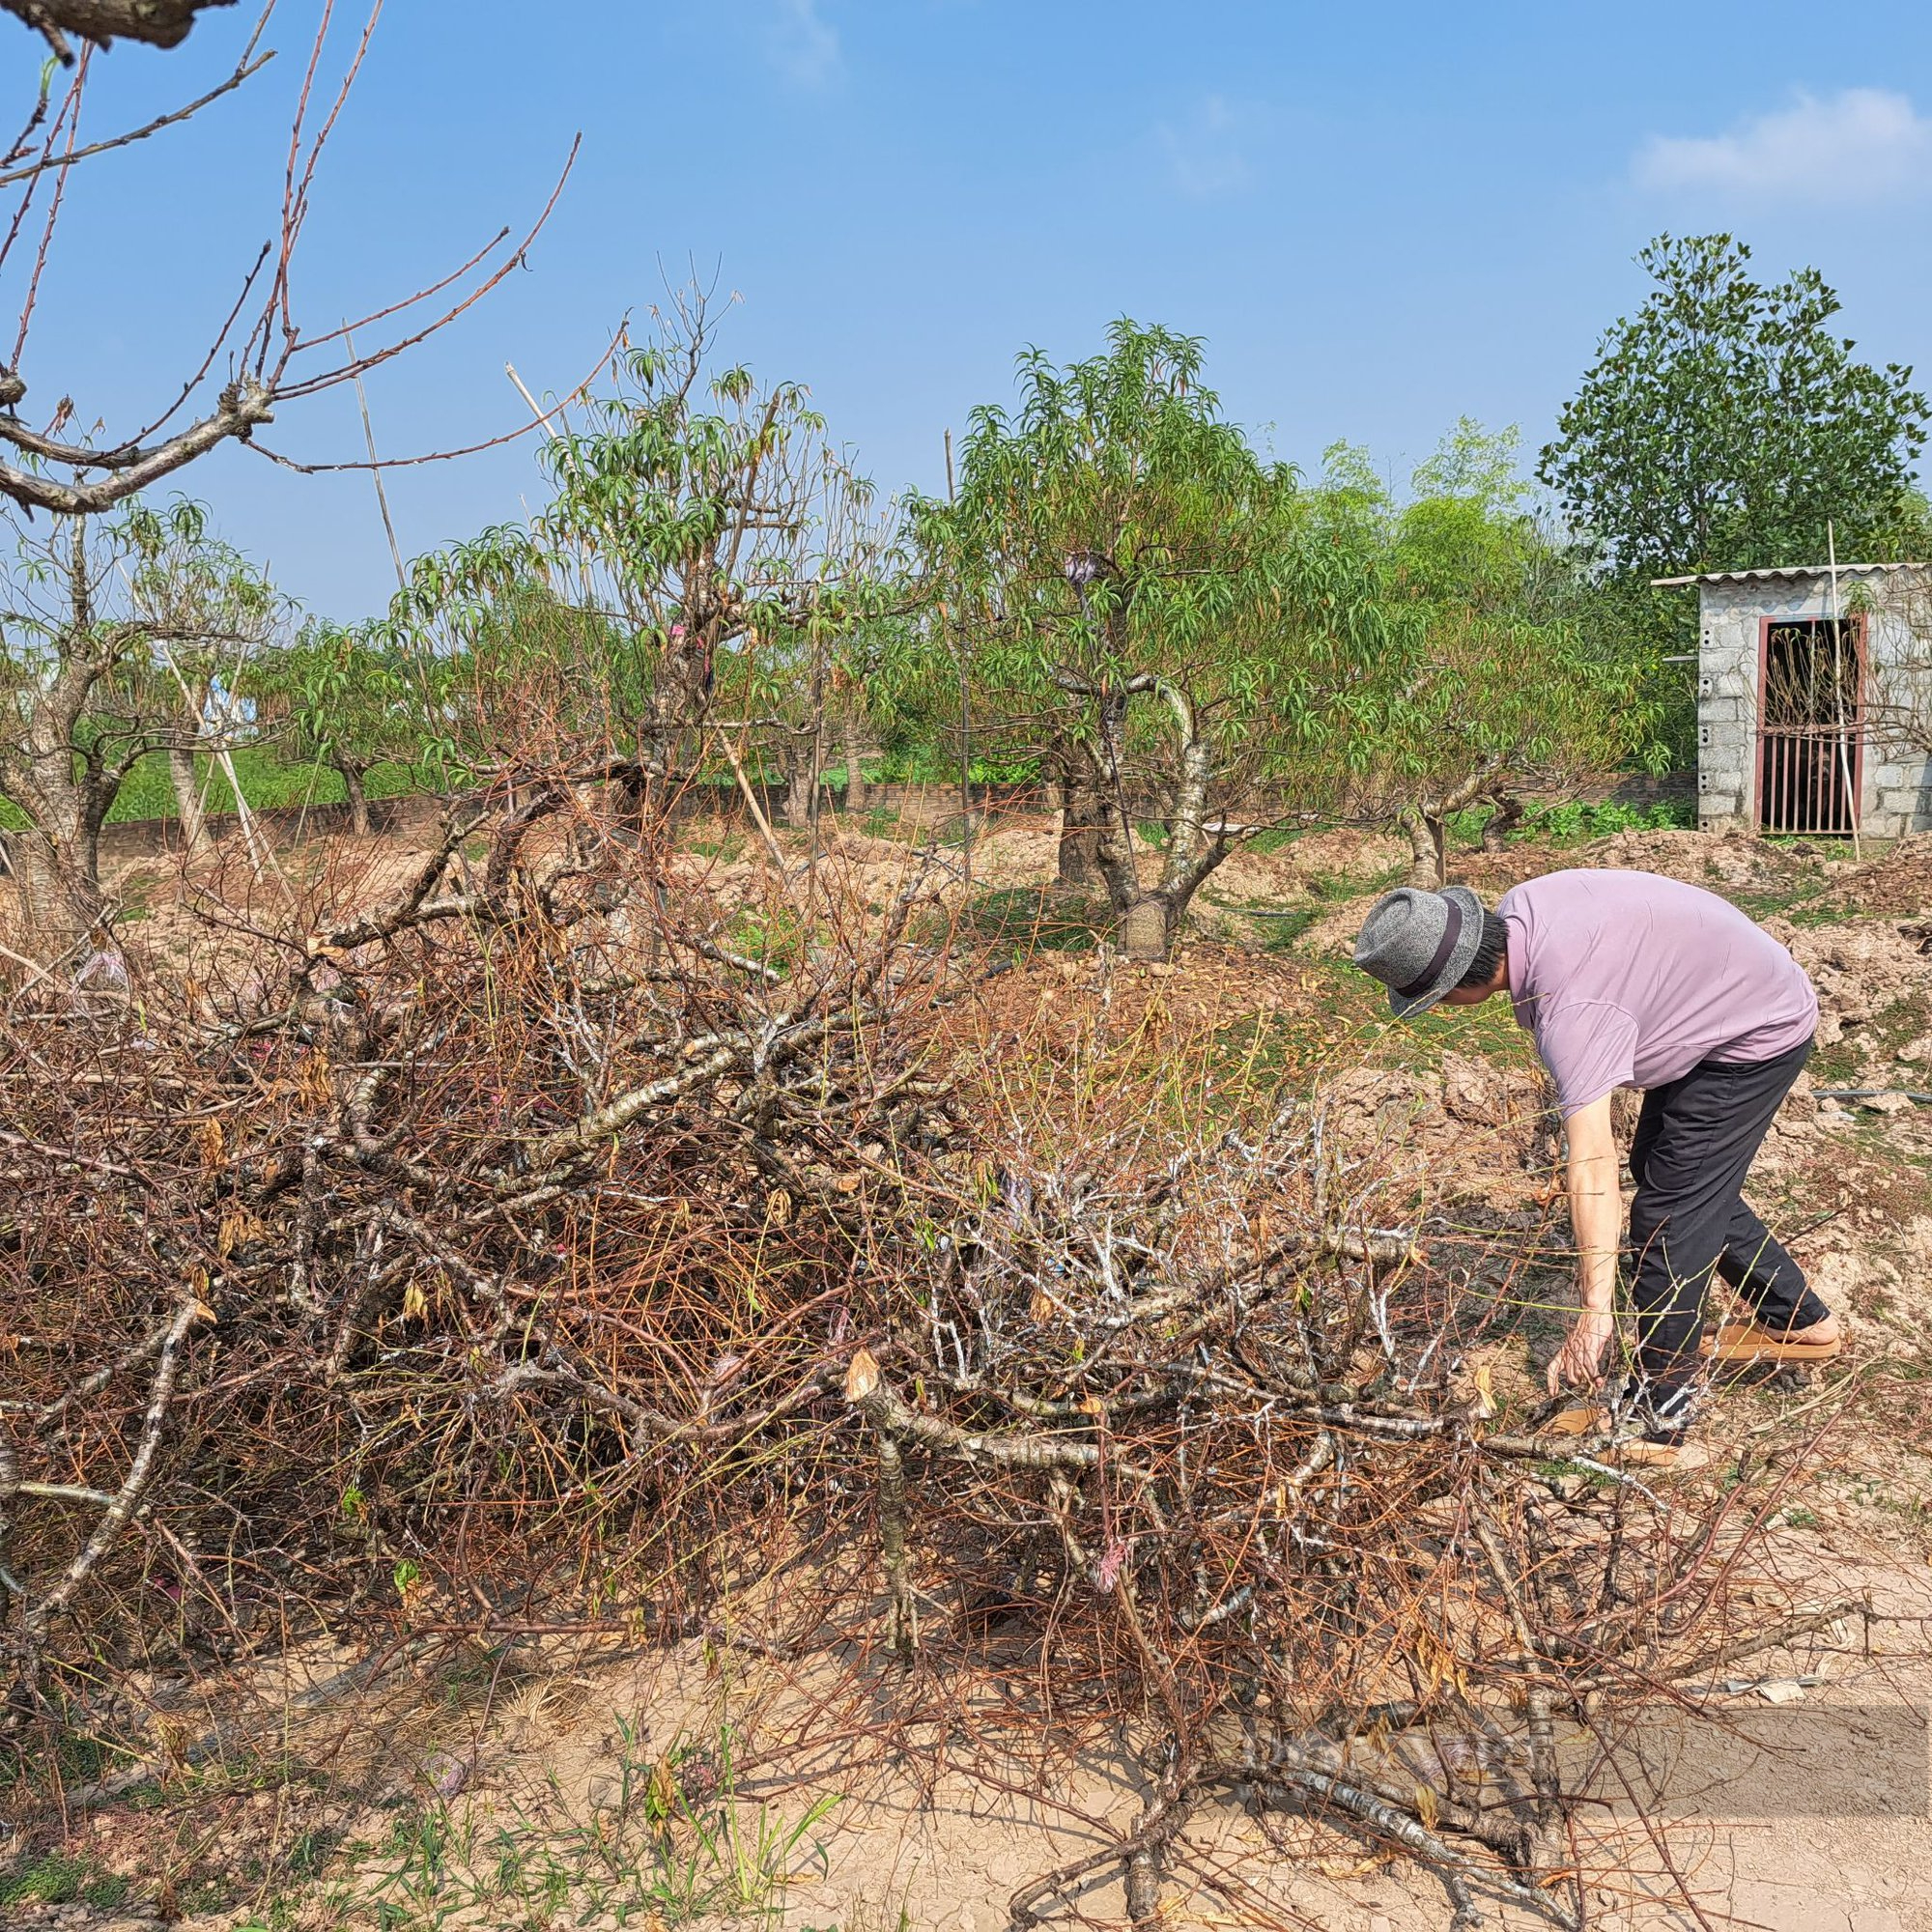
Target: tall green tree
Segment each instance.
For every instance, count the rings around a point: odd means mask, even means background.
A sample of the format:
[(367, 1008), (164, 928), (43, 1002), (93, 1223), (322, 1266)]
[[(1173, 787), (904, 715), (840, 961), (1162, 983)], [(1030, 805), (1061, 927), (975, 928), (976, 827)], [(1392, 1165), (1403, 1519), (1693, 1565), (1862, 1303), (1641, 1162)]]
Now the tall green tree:
[(1700, 571), (1809, 563), (1825, 555), (1828, 522), (1835, 527), (1840, 556), (1886, 542), (1909, 508), (1915, 458), (1925, 443), (1928, 408), (1907, 366), (1860, 360), (1854, 340), (1835, 331), (1840, 298), (1813, 268), (1801, 269), (1771, 286), (1753, 279), (1749, 248), (1727, 234), (1654, 240), (1636, 258), (1656, 286), (1634, 314), (1612, 324), (1540, 459), (1538, 473), (1612, 576), (1630, 580)]
[[(1020, 356), (1018, 407), (976, 409), (969, 424), (956, 500), (916, 499), (912, 521), (940, 610), (925, 628), (935, 664), (927, 688), (943, 701), (951, 654), (962, 653), (990, 734), (1032, 753), (1065, 796), (1062, 877), (1093, 867), (1105, 885), (1125, 949), (1134, 956), (1163, 956), (1193, 895), (1234, 846), (1233, 818), (1311, 742), (1328, 740), (1345, 715), (1342, 666), (1370, 646), (1378, 614), (1324, 546), (1308, 541), (1292, 470), (1260, 458), (1203, 384), (1201, 340), (1123, 319), (1111, 327), (1106, 354), (1062, 368), (1035, 350)], [(1158, 864), (1143, 863), (1136, 821), (1146, 811), (1166, 823)]]
[(1400, 827), (1410, 838), (1416, 885), (1442, 884), (1451, 814), (1488, 801), (1499, 826), (1520, 815), (1521, 793), (1574, 794), (1655, 747), (1659, 707), (1645, 689), (1641, 657), (1579, 623), (1578, 566), (1535, 516), (1519, 467), (1516, 432), (1490, 435), (1465, 418), (1414, 475), (1410, 499), (1398, 504), (1354, 451), (1334, 452), (1314, 505), (1333, 543), (1354, 550), (1385, 611), (1386, 647), (1368, 666), (1348, 754), (1350, 813)]
[(130, 546), (125, 564), (135, 607), (153, 627), (148, 683), (156, 710), (174, 696), (176, 718), (164, 747), (185, 852), (192, 861), (212, 851), (199, 758), (229, 753), (247, 732), (237, 696), (252, 667), (284, 632), (287, 605), (262, 572), (231, 547), (208, 534), (204, 508), (181, 498), (162, 513), (136, 498), (121, 520)]

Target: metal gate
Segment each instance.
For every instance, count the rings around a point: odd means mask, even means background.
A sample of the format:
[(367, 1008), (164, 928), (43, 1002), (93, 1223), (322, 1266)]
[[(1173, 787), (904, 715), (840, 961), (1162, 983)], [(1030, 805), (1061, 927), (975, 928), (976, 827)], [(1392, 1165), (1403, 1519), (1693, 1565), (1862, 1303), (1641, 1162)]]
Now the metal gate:
[(1864, 628), (1861, 616), (1834, 619), (1763, 619), (1761, 629), (1757, 819), (1761, 832), (1848, 836), (1857, 833), (1861, 784), (1865, 691)]

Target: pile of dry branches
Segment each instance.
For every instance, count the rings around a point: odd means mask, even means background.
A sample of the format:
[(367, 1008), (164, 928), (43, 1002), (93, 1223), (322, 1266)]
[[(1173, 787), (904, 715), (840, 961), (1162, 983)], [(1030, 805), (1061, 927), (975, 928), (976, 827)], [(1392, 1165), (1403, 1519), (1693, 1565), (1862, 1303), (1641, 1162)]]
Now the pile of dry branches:
[[(478, 1630), (592, 1612), (651, 1640), (745, 1631), (722, 1610), (783, 1569), (759, 1642), (840, 1656), (916, 1703), (933, 1660), (1030, 1651), (1065, 1717), (1114, 1725), (1140, 1749), (1146, 1813), (1127, 1840), (1016, 1895), (1014, 1922), (1037, 1923), (1102, 1868), (1125, 1869), (1131, 1917), (1148, 1925), (1188, 1811), (1217, 1790), (1340, 1819), (1438, 1873), (1463, 1924), (1489, 1895), (1571, 1925), (1581, 1913), (1558, 1719), (1605, 1729), (1682, 1677), (1781, 1633), (1734, 1622), (1727, 1590), (1756, 1493), (1740, 1484), (1701, 1514), (1502, 1428), (1462, 1351), (1497, 1315), (1521, 1258), (1419, 1220), (1383, 1172), (1333, 1154), (1315, 1100), (1237, 1109), (1211, 1132), (1160, 1119), (1151, 1087), (1081, 1122), (1009, 1119), (977, 1102), (950, 1023), (974, 996), (976, 966), (946, 945), (944, 866), (909, 863), (899, 891), (868, 899), (816, 868), (711, 878), (611, 811), (583, 772), (526, 775), (462, 814), (378, 903), (353, 878), (269, 873), (202, 900), (190, 957), (14, 990), (0, 1065), (7, 1367), (0, 1562), (14, 1748), (51, 1720), (107, 1726), (137, 1665), (242, 1651), (361, 1616)], [(880, 1590), (850, 1590), (855, 1551)]]

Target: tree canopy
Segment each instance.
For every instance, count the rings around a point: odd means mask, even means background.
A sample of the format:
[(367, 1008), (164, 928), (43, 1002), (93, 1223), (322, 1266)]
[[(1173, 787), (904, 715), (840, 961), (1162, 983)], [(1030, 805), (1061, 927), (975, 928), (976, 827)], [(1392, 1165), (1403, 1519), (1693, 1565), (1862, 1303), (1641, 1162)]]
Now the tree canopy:
[[(1066, 791), (1069, 822), (1085, 838), (1130, 944), (1162, 951), (1191, 895), (1229, 848), (1223, 810), (1302, 731), (1325, 716), (1308, 673), (1312, 644), (1359, 617), (1318, 548), (1299, 541), (1294, 472), (1259, 457), (1202, 381), (1202, 341), (1123, 319), (1111, 326), (1106, 354), (1061, 368), (1036, 349), (1020, 356), (1018, 406), (977, 408), (969, 421), (956, 500), (915, 499), (912, 524), (943, 613), (934, 637), (945, 650), (962, 641), (981, 708), (1009, 742), (1025, 742)], [(1162, 800), (1169, 832), (1158, 884), (1147, 889), (1135, 859), (1136, 802), (1151, 792)], [(1145, 940), (1132, 926), (1141, 907), (1151, 908)]]
[(1383, 610), (1384, 647), (1365, 664), (1352, 732), (1339, 761), (1347, 773), (1347, 810), (1404, 826), (1412, 838), (1418, 884), (1441, 883), (1447, 816), (1486, 800), (1515, 814), (1520, 792), (1571, 793), (1656, 748), (1660, 712), (1644, 686), (1641, 658), (1581, 623), (1577, 560), (1533, 512), (1518, 463), (1516, 432), (1490, 435), (1465, 418), (1413, 476), (1408, 499), (1398, 502), (1355, 450), (1335, 451), (1312, 505), (1337, 547), (1348, 549)]
[(1613, 574), (1633, 577), (1809, 563), (1825, 556), (1828, 522), (1835, 528), (1840, 556), (1880, 545), (1910, 517), (1915, 458), (1925, 443), (1928, 404), (1905, 365), (1869, 365), (1831, 325), (1842, 307), (1836, 293), (1809, 267), (1769, 286), (1752, 278), (1749, 248), (1727, 234), (1654, 240), (1636, 258), (1657, 285), (1634, 314), (1612, 325), (1541, 456), (1538, 474), (1556, 493), (1565, 516)]

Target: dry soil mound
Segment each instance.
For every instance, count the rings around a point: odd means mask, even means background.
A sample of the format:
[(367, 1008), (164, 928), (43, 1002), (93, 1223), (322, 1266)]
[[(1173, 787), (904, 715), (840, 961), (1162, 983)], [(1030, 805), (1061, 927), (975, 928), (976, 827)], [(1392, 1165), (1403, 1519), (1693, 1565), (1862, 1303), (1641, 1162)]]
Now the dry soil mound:
[(1776, 849), (1745, 835), (1721, 835), (1679, 829), (1630, 830), (1595, 841), (1584, 847), (1578, 862), (1586, 866), (1638, 869), (1707, 887), (1747, 887), (1776, 882), (1793, 869), (1793, 862)]
[(1881, 858), (1846, 869), (1843, 877), (1816, 902), (1819, 907), (1861, 916), (1925, 916), (1932, 913), (1932, 834), (1918, 834), (1899, 841)]

